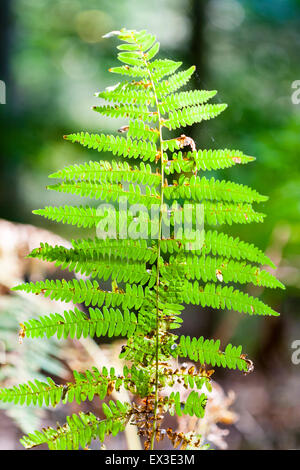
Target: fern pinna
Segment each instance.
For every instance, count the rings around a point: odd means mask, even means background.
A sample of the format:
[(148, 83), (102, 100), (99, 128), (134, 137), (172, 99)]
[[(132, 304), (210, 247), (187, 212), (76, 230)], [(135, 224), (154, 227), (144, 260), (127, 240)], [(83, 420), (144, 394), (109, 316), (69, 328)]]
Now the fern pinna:
[[(84, 373), (74, 372), (74, 382), (57, 386), (50, 377), (46, 382), (36, 381), (0, 391), (0, 400), (23, 405), (54, 405), (75, 401), (80, 403), (98, 396), (102, 399), (123, 387), (133, 395), (132, 403), (113, 402), (102, 403), (104, 420), (91, 413), (81, 413), (70, 416), (62, 427), (44, 429), (22, 438), (21, 442), (27, 449), (46, 443), (50, 449), (77, 449), (89, 445), (94, 438), (102, 442), (108, 434), (116, 435), (129, 424), (135, 424), (144, 440), (146, 449), (153, 449), (156, 441), (169, 438), (173, 445), (182, 449), (203, 449), (202, 437), (193, 432), (186, 434), (161, 428), (165, 413), (203, 417), (207, 400), (205, 390), (211, 390), (209, 367), (226, 367), (248, 373), (253, 369), (253, 364), (242, 351), (242, 347), (229, 344), (221, 349), (219, 340), (183, 336), (177, 332), (182, 322), (183, 303), (218, 309), (230, 309), (250, 315), (278, 315), (268, 305), (236, 288), (232, 284), (251, 284), (273, 288), (284, 287), (275, 277), (258, 265), (274, 266), (270, 259), (256, 247), (212, 228), (222, 224), (262, 222), (265, 215), (253, 209), (253, 203), (259, 203), (268, 199), (245, 185), (203, 177), (202, 171), (221, 169), (250, 162), (255, 159), (235, 150), (197, 150), (193, 140), (175, 130), (216, 117), (226, 108), (226, 104), (207, 104), (216, 91), (176, 91), (186, 85), (194, 72), (195, 66), (179, 72), (180, 62), (155, 58), (159, 51), (159, 44), (151, 33), (125, 30), (113, 32), (122, 41), (118, 58), (123, 64), (109, 71), (123, 76), (122, 82), (97, 94), (103, 100), (93, 109), (101, 115), (129, 120), (119, 131), (119, 136), (81, 132), (65, 136), (66, 140), (100, 152), (104, 151), (129, 160), (97, 161), (67, 167), (50, 176), (61, 181), (50, 186), (50, 190), (74, 194), (111, 203), (103, 212), (94, 206), (73, 206), (47, 207), (33, 212), (51, 220), (81, 227), (99, 228), (104, 219), (109, 226), (114, 222), (118, 225), (117, 234), (113, 227), (110, 236), (97, 236), (93, 239), (74, 239), (71, 248), (42, 244), (28, 256), (53, 262), (62, 268), (84, 275), (70, 280), (49, 280), (19, 285), (15, 289), (81, 305), (65, 311), (63, 315), (56, 313), (27, 321), (22, 326), (20, 337), (35, 338), (57, 336), (61, 338), (120, 336), (128, 338), (119, 355), (127, 361), (122, 375), (116, 375), (114, 368), (93, 369)], [(197, 218), (192, 208), (197, 204), (201, 206), (205, 224), (210, 230), (196, 232), (196, 243), (194, 237)], [(143, 210), (135, 214), (130, 206), (136, 204), (147, 210), (156, 209), (156, 219), (149, 224), (143, 223)], [(190, 218), (190, 231), (177, 230), (179, 221), (187, 211)], [(175, 369), (172, 365), (180, 357), (199, 363), (199, 367), (180, 365)], [(183, 400), (178, 389), (181, 385), (191, 389), (187, 399)], [(111, 291), (104, 290), (101, 281), (111, 280)], [(125, 200), (129, 204), (125, 208), (117, 203)], [(169, 236), (163, 235), (169, 221)], [(176, 387), (176, 391), (168, 392), (169, 387)]]

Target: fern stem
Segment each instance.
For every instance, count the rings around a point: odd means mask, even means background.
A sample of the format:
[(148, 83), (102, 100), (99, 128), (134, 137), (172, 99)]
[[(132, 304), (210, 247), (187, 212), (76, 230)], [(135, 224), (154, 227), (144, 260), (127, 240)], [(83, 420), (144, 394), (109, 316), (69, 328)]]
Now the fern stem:
[(159, 357), (159, 288), (160, 276), (159, 267), (161, 247), (161, 238), (164, 195), (164, 176), (163, 153), (162, 125), (162, 121), (156, 89), (152, 74), (147, 59), (137, 41), (135, 45), (139, 46), (140, 51), (143, 56), (144, 63), (149, 73), (149, 77), (154, 94), (156, 110), (158, 117), (159, 142), (160, 146), (161, 172), (160, 199), (159, 223), (158, 232), (157, 255), (157, 266), (156, 289), (156, 323), (155, 336), (156, 334), (155, 343), (155, 400), (154, 407), (153, 430), (151, 438), (150, 449), (154, 450), (154, 444), (157, 428), (158, 395), (159, 383), (158, 373)]
[(160, 273), (159, 269), (161, 246), (162, 219), (163, 215), (164, 193), (164, 173), (163, 150), (162, 125), (162, 120), (159, 108), (159, 104), (154, 82), (147, 60), (145, 58), (145, 63), (149, 71), (149, 75), (155, 99), (155, 101), (158, 117), (159, 135), (160, 149), (161, 171), (160, 203), (160, 205), (158, 235), (157, 254), (157, 267), (156, 290), (156, 328), (155, 335), (156, 333), (155, 344), (155, 396), (154, 409), (153, 430), (151, 440), (150, 449), (153, 450), (157, 428), (158, 395), (159, 383), (158, 373), (159, 357), (159, 291)]

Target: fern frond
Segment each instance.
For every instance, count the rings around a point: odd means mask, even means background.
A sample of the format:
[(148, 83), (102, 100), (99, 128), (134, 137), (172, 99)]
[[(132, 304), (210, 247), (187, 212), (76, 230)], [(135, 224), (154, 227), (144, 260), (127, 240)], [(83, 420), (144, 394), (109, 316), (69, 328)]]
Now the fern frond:
[(177, 199), (182, 198), (189, 199), (193, 199), (197, 201), (201, 201), (204, 199), (221, 201), (246, 202), (250, 203), (255, 202), (261, 202), (266, 201), (268, 197), (261, 195), (255, 190), (244, 185), (226, 181), (215, 180), (214, 178), (208, 179), (204, 177), (193, 176), (189, 178), (182, 175), (177, 182), (173, 182), (173, 185), (165, 188), (164, 194), (167, 199)]
[(192, 106), (175, 111), (169, 113), (169, 117), (162, 124), (170, 130), (174, 129), (193, 125), (195, 123), (199, 123), (204, 120), (209, 120), (214, 118), (217, 116), (227, 108), (227, 104), (205, 104), (207, 105)]
[(172, 203), (170, 208), (166, 205), (164, 206), (163, 215), (163, 219), (164, 223), (169, 223), (173, 225), (182, 222), (185, 215), (189, 218), (192, 223), (202, 222), (202, 213), (205, 221), (209, 225), (221, 225), (226, 224), (231, 225), (234, 223), (243, 224), (255, 222), (263, 222), (265, 215), (254, 210), (251, 204), (239, 202), (235, 203), (210, 201), (204, 200), (199, 203), (201, 207), (191, 209), (191, 205), (188, 204), (186, 213), (184, 215), (184, 210), (185, 204), (190, 202), (187, 200), (184, 201), (184, 205), (182, 208), (175, 199)]
[(186, 364), (182, 364), (179, 369), (174, 370), (164, 367), (161, 372), (159, 369), (159, 376), (162, 384), (171, 387), (173, 387), (175, 383), (183, 384), (185, 389), (192, 389), (195, 387), (199, 390), (205, 386), (208, 392), (212, 392), (211, 380), (208, 373), (205, 370), (200, 368), (199, 370), (193, 365), (188, 368)]
[[(214, 170), (232, 167), (237, 164), (245, 164), (255, 160), (255, 158), (243, 154), (243, 152), (235, 150), (226, 150), (201, 150), (194, 152), (188, 152), (185, 157), (181, 151), (174, 154), (172, 160), (166, 161), (165, 168), (166, 174), (172, 174), (175, 172), (179, 173), (184, 172), (190, 172), (195, 170)], [(170, 150), (174, 150), (176, 148), (180, 148), (176, 144), (176, 139), (174, 145)]]
[(142, 60), (142, 57), (139, 51), (131, 51), (129, 52), (122, 52), (118, 54), (118, 59), (122, 62), (126, 64), (135, 66), (140, 67), (142, 67), (144, 64)]
[(122, 65), (124, 66), (120, 66), (109, 68), (109, 72), (127, 76), (135, 78), (139, 77), (148, 78), (149, 74), (149, 72), (146, 67), (141, 67), (135, 66), (131, 67), (127, 65)]
[(144, 31), (139, 32), (132, 30), (126, 32), (122, 30), (120, 33), (119, 38), (126, 43), (120, 45), (116, 47), (120, 50), (131, 51), (146, 51), (152, 46), (153, 46), (156, 41), (155, 35), (148, 33), (144, 30)]
[(21, 384), (12, 388), (6, 388), (0, 389), (0, 401), (5, 402), (12, 402), (16, 404), (29, 406), (31, 404), (41, 406), (44, 404), (48, 407), (50, 403), (53, 407), (60, 403), (63, 392), (63, 386), (56, 385), (50, 377), (47, 377), (47, 382), (42, 382), (36, 379), (34, 383), (30, 381), (25, 384)]
[(270, 307), (258, 299), (240, 291), (235, 289), (231, 286), (224, 286), (208, 283), (204, 286), (202, 286), (196, 281), (192, 283), (185, 281), (178, 290), (178, 294), (184, 303), (203, 306), (204, 307), (211, 307), (217, 309), (224, 309), (233, 310), (242, 313), (247, 313), (250, 315), (277, 316), (280, 315)]
[(181, 402), (180, 392), (172, 392), (170, 396), (168, 397), (167, 402), (169, 409), (170, 414), (174, 415), (175, 412), (180, 418), (183, 415), (195, 416), (198, 418), (203, 418), (205, 413), (205, 409), (207, 400), (207, 396), (203, 393), (199, 394), (195, 391), (192, 391), (188, 396), (186, 402)]
[[(179, 139), (173, 138), (175, 139), (171, 139), (165, 140), (164, 139), (162, 147), (164, 151), (167, 150), (174, 152), (174, 150), (179, 149), (180, 149), (180, 144)], [(164, 153), (165, 159), (166, 168), (169, 168), (171, 161), (168, 160), (168, 154), (166, 153), (165, 155)], [(168, 173), (166, 172), (166, 174), (170, 174)]]
[[(205, 232), (203, 244), (199, 250), (195, 250), (196, 254), (208, 255), (210, 254), (222, 256), (229, 258), (234, 258), (238, 260), (243, 259), (256, 263), (264, 265), (268, 265), (275, 269), (276, 267), (272, 261), (258, 248), (253, 245), (240, 240), (238, 237), (234, 238), (224, 233), (210, 230)], [(161, 242), (161, 248), (163, 253), (178, 253), (185, 250), (185, 245), (191, 241), (184, 238), (180, 240), (172, 239), (163, 239)]]
[(274, 269), (276, 267), (272, 261), (258, 248), (253, 245), (241, 240), (237, 237), (233, 238), (232, 236), (223, 233), (219, 233), (216, 231), (207, 231), (205, 234), (205, 240), (202, 253), (207, 254), (211, 253), (214, 255), (218, 255), (235, 258), (239, 260), (244, 259), (264, 265), (269, 265)]
[(266, 214), (259, 213), (254, 210), (250, 204), (245, 204), (241, 203), (237, 204), (208, 202), (206, 201), (202, 204), (204, 204), (204, 213), (205, 221), (210, 225), (227, 224), (232, 225), (232, 223), (238, 223), (242, 224), (254, 222), (262, 222)]
[(34, 214), (42, 216), (49, 220), (75, 225), (78, 227), (91, 228), (97, 226), (101, 219), (101, 216), (98, 215), (96, 209), (92, 207), (86, 206), (87, 207), (79, 206), (69, 206), (65, 205), (60, 207), (52, 206), (47, 206), (43, 209), (34, 210), (33, 213)]
[(242, 354), (242, 346), (235, 347), (230, 344), (227, 345), (224, 352), (220, 351), (220, 340), (206, 339), (206, 340), (201, 336), (199, 339), (195, 338), (191, 338), (188, 336), (180, 336), (179, 340), (179, 344), (175, 354), (180, 357), (189, 358), (194, 361), (198, 361), (202, 364), (204, 364), (232, 369), (238, 369), (247, 373), (248, 369), (247, 361)]
[[(125, 336), (130, 337), (137, 330), (138, 320), (135, 314), (125, 309), (123, 313), (117, 309), (103, 307), (102, 312), (97, 308), (95, 309), (89, 308), (89, 316), (77, 308), (73, 310), (66, 311), (62, 314), (56, 313), (39, 317), (39, 319), (31, 319), (22, 325), (22, 334), (30, 338), (37, 338), (46, 336), (48, 339), (56, 334), (58, 339), (70, 337), (71, 339), (85, 337), (97, 337), (106, 336), (110, 337), (115, 336)], [(144, 326), (141, 322), (141, 328)]]
[(67, 167), (49, 176), (51, 178), (56, 178), (65, 179), (66, 181), (77, 180), (84, 180), (93, 182), (110, 183), (119, 183), (123, 181), (130, 183), (137, 183), (152, 186), (160, 186), (161, 176), (159, 173), (153, 173), (149, 164), (146, 165), (142, 162), (139, 166), (132, 167), (126, 162), (122, 163), (102, 161), (98, 162), (94, 161), (90, 161), (89, 163), (77, 164)]
[(254, 157), (246, 155), (241, 151), (237, 150), (231, 150), (226, 149), (222, 150), (200, 150), (196, 152), (187, 152), (187, 158), (194, 159), (196, 166), (197, 170), (214, 170), (228, 168), (238, 164), (245, 164), (254, 161), (255, 159)]
[(178, 72), (172, 75), (166, 80), (159, 83), (156, 89), (157, 93), (159, 99), (163, 99), (166, 96), (171, 94), (187, 84), (191, 77), (195, 71), (195, 66), (191, 66), (190, 68), (184, 71)]
[(103, 403), (103, 410), (108, 419), (101, 420), (91, 413), (79, 413), (79, 415), (74, 414), (70, 417), (67, 417), (67, 423), (61, 426), (56, 429), (49, 427), (23, 437), (20, 441), (23, 446), (28, 449), (44, 444), (47, 444), (50, 450), (77, 450), (81, 447), (84, 448), (91, 443), (92, 440), (98, 438), (102, 443), (106, 435), (112, 434), (113, 436), (117, 435), (119, 431), (124, 431), (128, 418), (128, 414), (131, 406), (127, 403), (123, 404), (118, 401), (115, 403), (110, 401), (108, 406)]
[(94, 396), (98, 395), (101, 400), (105, 398), (109, 391), (113, 389), (118, 390), (123, 382), (123, 378), (117, 376), (113, 367), (109, 371), (104, 366), (101, 372), (94, 366), (91, 371), (79, 372), (73, 370), (74, 382), (69, 382), (63, 385), (58, 385), (49, 377), (47, 377), (47, 382), (36, 380), (10, 388), (0, 389), (0, 401), (7, 403), (11, 403), (28, 406), (32, 405), (40, 407), (44, 405), (49, 406), (50, 404), (54, 407), (62, 401), (64, 403), (76, 401), (79, 405), (82, 401), (93, 400)]
[(138, 139), (142, 139), (144, 141), (150, 140), (154, 143), (156, 142), (159, 136), (159, 134), (157, 128), (154, 128), (149, 126), (143, 122), (139, 120), (131, 120), (128, 126), (128, 130), (127, 134), (128, 138)]
[(87, 306), (91, 305), (100, 307), (104, 305), (107, 307), (112, 307), (132, 308), (139, 309), (143, 303), (148, 292), (148, 288), (143, 289), (142, 285), (134, 285), (127, 284), (125, 290), (119, 289), (111, 292), (102, 290), (98, 282), (94, 279), (93, 281), (80, 279), (81, 280), (74, 279), (70, 281), (62, 280), (47, 280), (43, 281), (33, 282), (21, 284), (13, 288), (12, 290), (36, 294), (43, 294), (53, 300), (60, 300), (65, 302), (82, 303)]
[(145, 161), (154, 161), (156, 157), (157, 151), (155, 144), (153, 142), (145, 141), (136, 141), (129, 138), (126, 139), (122, 137), (102, 134), (90, 134), (86, 132), (81, 132), (64, 136), (65, 139), (74, 143), (78, 143), (85, 147), (94, 149), (98, 151), (109, 151), (116, 155), (131, 158), (141, 158)]
[(128, 77), (134, 77), (132, 78), (142, 77), (147, 79), (149, 75), (149, 72), (146, 67), (129, 67), (129, 65), (123, 65), (120, 67), (111, 67), (111, 68), (107, 70), (112, 73), (116, 73), (120, 75), (124, 75)]
[(143, 194), (140, 186), (130, 183), (127, 190), (123, 189), (123, 184), (98, 183), (87, 181), (69, 181), (47, 186), (47, 189), (60, 192), (75, 194), (84, 197), (88, 197), (92, 199), (100, 199), (107, 202), (119, 200), (122, 197), (126, 197), (129, 204), (143, 203), (148, 209), (154, 204), (158, 204), (160, 199), (159, 193), (154, 189), (146, 185), (145, 194)]
[(217, 91), (213, 90), (214, 91), (198, 90), (194, 90), (192, 91), (182, 92), (165, 97), (167, 98), (160, 103), (159, 108), (162, 114), (166, 114), (170, 112), (181, 108), (198, 105), (205, 103), (209, 100), (216, 95)]
[[(132, 57), (136, 58), (145, 56), (149, 61), (158, 53), (159, 49), (159, 44), (156, 40), (156, 37), (145, 30), (140, 31), (132, 30), (122, 30), (119, 35), (118, 38), (128, 44), (123, 46), (123, 50), (135, 51), (136, 52), (127, 53), (127, 55), (122, 57), (120, 53), (117, 58), (126, 60)], [(135, 48), (132, 47), (134, 44)]]
[[(181, 326), (183, 303), (216, 309), (227, 309), (252, 315), (277, 316), (277, 312), (258, 299), (223, 283), (251, 284), (273, 288), (285, 288), (272, 274), (257, 265), (264, 264), (274, 265), (264, 253), (253, 245), (216, 231), (205, 231), (197, 226), (204, 221), (208, 225), (261, 222), (265, 216), (253, 209), (252, 204), (267, 201), (266, 197), (246, 185), (196, 175), (199, 170), (217, 170), (247, 163), (255, 159), (237, 150), (197, 150), (196, 142), (188, 135), (172, 133), (165, 139), (163, 133), (216, 117), (226, 108), (227, 104), (207, 104), (217, 91), (198, 90), (178, 91), (189, 82), (195, 67), (180, 71), (181, 62), (157, 58), (160, 46), (154, 35), (144, 31), (122, 29), (108, 34), (120, 38), (118, 58), (122, 65), (109, 70), (123, 76), (122, 81), (96, 94), (103, 101), (92, 109), (107, 117), (127, 119), (117, 136), (79, 132), (64, 136), (66, 140), (100, 152), (109, 152), (116, 157), (111, 163), (103, 160), (69, 166), (49, 176), (61, 180), (47, 189), (110, 202), (99, 207), (46, 207), (33, 212), (49, 219), (85, 228), (97, 227), (97, 239), (74, 239), (70, 247), (54, 246), (44, 243), (30, 253), (29, 257), (44, 260), (84, 276), (112, 282), (110, 290), (104, 290), (97, 281), (88, 279), (54, 280), (24, 283), (13, 289), (72, 303), (63, 313), (53, 313), (23, 321), (19, 338), (49, 338), (55, 335), (59, 338), (127, 337), (118, 357), (131, 363), (124, 366), (123, 375), (116, 375), (114, 368), (74, 373), (74, 381), (63, 385), (55, 384), (52, 379), (31, 381), (14, 387), (0, 390), (0, 402), (26, 405), (44, 405), (91, 400), (97, 395), (101, 399), (122, 388), (141, 399), (137, 404), (115, 402), (103, 403), (104, 421), (92, 414), (72, 415), (62, 427), (46, 429), (24, 437), (20, 442), (28, 448), (47, 443), (50, 449), (75, 449), (89, 445), (92, 439), (103, 441), (107, 434), (116, 435), (129, 422), (138, 427), (138, 434), (145, 438), (145, 448), (152, 448), (161, 436), (160, 426), (165, 413), (203, 417), (207, 399), (202, 388), (211, 391), (210, 377), (214, 371), (206, 369), (206, 365), (237, 369), (247, 374), (253, 370), (253, 365), (241, 348), (229, 344), (221, 351), (219, 340), (179, 336), (174, 332)], [(192, 432), (185, 435), (168, 429), (166, 433), (174, 447), (185, 449), (202, 449), (201, 436)], [(187, 358), (201, 363), (200, 367), (180, 365), (175, 370), (167, 364), (170, 359)], [(192, 390), (184, 403), (179, 392), (165, 393), (165, 388), (179, 385)], [(117, 157), (140, 159), (140, 165), (119, 162)], [(88, 308), (80, 310), (75, 304), (83, 304)], [(170, 178), (173, 173), (178, 173), (180, 178)], [(196, 239), (192, 240), (196, 226)], [(186, 231), (186, 220), (190, 226)]]
[(121, 265), (117, 256), (115, 257), (96, 252), (93, 248), (87, 249), (83, 252), (73, 249), (69, 249), (62, 246), (51, 246), (46, 243), (42, 243), (39, 248), (34, 249), (28, 256), (32, 258), (36, 258), (52, 262), (55, 262), (55, 266), (61, 266), (61, 269), (66, 269), (88, 275), (106, 280), (111, 277), (118, 282), (141, 283), (141, 285), (148, 283), (151, 288), (155, 283), (156, 269), (154, 265), (151, 269), (146, 269), (146, 263), (136, 260), (126, 260)]
[(127, 105), (116, 106), (111, 106), (107, 105), (103, 106), (93, 106), (92, 109), (96, 112), (102, 115), (113, 118), (119, 118), (121, 117), (133, 119), (139, 119), (143, 121), (150, 122), (157, 122), (158, 117), (156, 113), (148, 110), (148, 106), (139, 106), (131, 105), (127, 104)]
[(156, 82), (162, 79), (163, 77), (174, 74), (178, 68), (182, 65), (182, 62), (175, 61), (166, 59), (157, 59), (149, 63), (149, 68), (151, 71), (153, 78)]
[[(104, 214), (100, 206), (100, 210), (89, 206), (66, 206), (47, 206), (43, 209), (34, 210), (33, 213), (44, 217), (47, 219), (54, 221), (72, 225), (77, 227), (90, 228), (97, 227), (99, 223), (103, 220)], [(127, 227), (135, 218), (127, 211), (118, 211), (113, 208), (106, 208), (106, 214), (108, 218), (111, 216), (116, 218), (117, 224), (122, 223), (120, 219), (123, 212), (127, 217)]]
[(148, 89), (137, 90), (131, 83), (126, 82), (122, 82), (112, 89), (106, 89), (105, 91), (97, 93), (96, 96), (110, 102), (116, 102), (120, 104), (124, 104), (145, 105), (153, 106), (155, 102), (155, 98), (153, 92)]
[(134, 240), (130, 239), (118, 240), (108, 238), (104, 240), (105, 239), (94, 238), (96, 239), (82, 239), (72, 240), (72, 247), (79, 252), (87, 252), (92, 249), (96, 253), (120, 258), (121, 259), (129, 259), (147, 262), (150, 264), (154, 264), (157, 258), (157, 251), (152, 247), (148, 247), (146, 240), (142, 239)]
[(251, 283), (258, 286), (262, 286), (272, 288), (284, 288), (283, 284), (275, 278), (272, 274), (267, 271), (259, 269), (257, 266), (250, 265), (245, 262), (238, 262), (233, 260), (229, 260), (225, 258), (216, 258), (205, 255), (199, 256), (172, 256), (168, 262), (161, 270), (162, 274), (168, 279), (184, 278), (201, 280), (205, 282), (210, 281), (218, 282), (218, 281), (226, 283), (233, 282), (242, 284)]

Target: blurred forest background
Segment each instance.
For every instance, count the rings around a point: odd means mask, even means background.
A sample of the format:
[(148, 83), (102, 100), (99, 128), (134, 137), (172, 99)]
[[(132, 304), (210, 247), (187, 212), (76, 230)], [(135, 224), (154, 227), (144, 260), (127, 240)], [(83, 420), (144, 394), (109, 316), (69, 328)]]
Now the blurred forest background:
[[(98, 102), (93, 93), (117, 82), (117, 77), (108, 73), (108, 68), (115, 65), (115, 41), (102, 39), (103, 34), (123, 26), (132, 29), (147, 29), (156, 34), (161, 43), (161, 56), (183, 61), (186, 66), (195, 64), (197, 68), (192, 87), (218, 90), (217, 101), (228, 103), (229, 107), (219, 118), (191, 129), (190, 133), (197, 142), (198, 148), (237, 148), (257, 158), (255, 163), (215, 173), (218, 178), (230, 179), (252, 186), (271, 198), (261, 209), (268, 215), (264, 224), (232, 227), (230, 232), (263, 248), (278, 266), (277, 275), (286, 286), (286, 291), (272, 291), (249, 287), (248, 292), (259, 296), (282, 314), (280, 318), (251, 318), (230, 312), (191, 309), (185, 313), (185, 333), (221, 338), (223, 342), (241, 344), (255, 363), (255, 372), (248, 376), (219, 371), (214, 375), (226, 392), (233, 388), (237, 397), (231, 408), (239, 415), (226, 440), (230, 449), (275, 449), (300, 448), (300, 365), (291, 364), (292, 342), (300, 338), (299, 304), (300, 288), (300, 163), (299, 139), (300, 121), (300, 106), (292, 103), (292, 83), (300, 77), (300, 0), (295, 0), (94, 0), (0, 0), (0, 79), (6, 83), (6, 105), (0, 105), (0, 217), (13, 222), (31, 224), (51, 231), (64, 238), (78, 237), (70, 227), (51, 223), (31, 214), (32, 210), (48, 205), (69, 203), (69, 197), (45, 191), (48, 174), (69, 164), (99, 158), (99, 154), (62, 141), (63, 134), (85, 130), (93, 132), (115, 132), (120, 122), (103, 120), (89, 109)], [(10, 419), (0, 412), (0, 448), (19, 448), (18, 444), (6, 440)], [(6, 303), (0, 314), (0, 339), (10, 313)], [(19, 323), (17, 307), (14, 303), (14, 322)], [(0, 367), (0, 381), (4, 378), (4, 367)], [(3, 243), (0, 259), (5, 257), (5, 247)], [(3, 262), (0, 266), (2, 273), (7, 269)], [(12, 350), (19, 347), (13, 339)], [(53, 374), (59, 375), (58, 370), (49, 370)], [(0, 235), (4, 241), (3, 229)]]

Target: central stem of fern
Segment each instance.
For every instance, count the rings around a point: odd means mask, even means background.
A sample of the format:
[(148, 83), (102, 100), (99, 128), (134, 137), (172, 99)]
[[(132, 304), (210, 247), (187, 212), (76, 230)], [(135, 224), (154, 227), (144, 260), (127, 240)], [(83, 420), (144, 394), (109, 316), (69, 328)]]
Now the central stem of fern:
[(150, 449), (153, 450), (157, 428), (158, 397), (159, 385), (159, 331), (160, 327), (159, 316), (159, 295), (160, 273), (160, 258), (161, 246), (162, 226), (164, 195), (164, 167), (163, 152), (162, 123), (162, 119), (159, 108), (159, 103), (154, 81), (152, 76), (151, 69), (145, 56), (143, 53), (145, 64), (149, 72), (149, 76), (155, 99), (156, 110), (158, 117), (159, 143), (159, 150), (161, 165), (161, 174), (160, 197), (159, 223), (158, 230), (157, 255), (157, 266), (156, 289), (156, 319), (155, 342), (155, 399), (154, 406), (153, 429), (151, 440)]
[[(157, 256), (157, 267), (156, 290), (156, 340), (155, 349), (156, 353), (155, 360), (155, 399), (154, 410), (153, 431), (151, 439), (151, 451), (154, 447), (154, 443), (157, 427), (158, 394), (159, 382), (158, 374), (159, 356), (159, 281), (160, 283), (159, 276), (160, 275), (159, 268), (160, 258), (162, 225), (164, 194), (164, 175), (163, 152), (162, 125), (160, 113), (159, 111), (157, 95), (155, 91), (155, 85), (151, 79), (156, 102), (157, 110), (158, 114), (159, 128), (160, 150), (161, 162), (161, 181), (160, 202), (159, 225), (158, 233)], [(151, 77), (151, 71), (150, 74)]]

